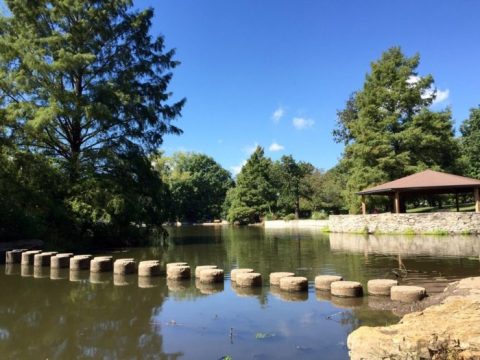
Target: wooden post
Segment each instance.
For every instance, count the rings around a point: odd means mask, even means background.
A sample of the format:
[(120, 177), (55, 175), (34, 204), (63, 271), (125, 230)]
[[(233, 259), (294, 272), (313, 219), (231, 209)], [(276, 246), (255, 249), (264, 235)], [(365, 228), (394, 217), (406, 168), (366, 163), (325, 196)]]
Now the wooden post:
[(394, 205), (394, 209), (396, 214), (400, 213), (400, 196), (399, 192), (395, 192)]
[(458, 193), (455, 193), (455, 197), (456, 211), (459, 212), (459, 197)]
[(366, 209), (365, 195), (362, 195), (361, 198), (361, 206), (362, 214), (365, 215), (366, 215), (367, 210)]
[(480, 213), (480, 195), (479, 188), (474, 188), (475, 207), (475, 211), (476, 213)]

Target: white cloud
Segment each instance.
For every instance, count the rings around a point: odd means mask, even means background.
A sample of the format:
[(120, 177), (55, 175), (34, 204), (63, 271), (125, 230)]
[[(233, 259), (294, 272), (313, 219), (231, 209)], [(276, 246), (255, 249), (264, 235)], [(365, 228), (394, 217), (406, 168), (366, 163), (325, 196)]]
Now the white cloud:
[(285, 114), (285, 109), (281, 106), (279, 106), (273, 113), (271, 118), (274, 122), (275, 123), (279, 123), (282, 117), (283, 118)]
[(284, 146), (280, 144), (275, 141), (269, 146), (269, 151), (273, 152), (277, 152), (279, 151), (284, 150), (285, 147)]
[(312, 127), (315, 123), (313, 119), (300, 117), (295, 117), (294, 119), (293, 117), (292, 123), (295, 128), (299, 130), (301, 130)]
[(231, 166), (230, 168), (234, 176), (238, 175), (243, 167), (247, 162), (248, 161), (244, 160), (239, 165)]
[(420, 76), (410, 75), (406, 82), (411, 85), (413, 85), (419, 82), (421, 78)]
[(449, 96), (449, 89), (442, 90), (438, 89), (437, 88), (436, 97), (433, 102), (433, 104), (437, 104), (443, 102), (447, 100)]
[(252, 145), (248, 145), (243, 148), (242, 151), (249, 156), (255, 151), (258, 146), (258, 143), (256, 142)]

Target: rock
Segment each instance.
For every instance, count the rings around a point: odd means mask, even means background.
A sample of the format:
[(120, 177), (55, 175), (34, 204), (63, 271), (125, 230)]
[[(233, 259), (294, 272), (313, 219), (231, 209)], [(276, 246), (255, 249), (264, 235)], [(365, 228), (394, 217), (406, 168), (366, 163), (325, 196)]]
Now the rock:
[(342, 281), (344, 279), (340, 276), (332, 275), (320, 275), (315, 277), (315, 288), (318, 290), (330, 291), (331, 289), (331, 283), (338, 281)]
[(200, 266), (196, 266), (195, 271), (195, 276), (196, 278), (200, 278), (200, 274), (202, 270), (211, 269), (217, 269), (217, 266), (215, 265), (202, 265)]
[(331, 294), (335, 296), (342, 297), (359, 297), (363, 295), (363, 288), (361, 283), (353, 281), (339, 281), (331, 283)]
[(58, 253), (56, 252), (42, 252), (44, 253), (35, 254), (34, 257), (34, 266), (38, 267), (39, 266), (50, 266), (51, 258), (51, 257), (56, 255)]
[(230, 280), (233, 282), (236, 282), (237, 275), (241, 273), (253, 273), (254, 271), (253, 269), (247, 268), (238, 268), (240, 269), (235, 269), (231, 270), (230, 276)]
[(391, 287), (399, 285), (397, 280), (385, 279), (374, 279), (367, 282), (368, 293), (371, 295), (386, 296), (390, 296), (391, 291)]
[[(92, 255), (86, 254), (82, 255), (77, 255), (70, 258), (70, 270), (75, 271), (81, 270), (85, 270), (89, 269), (90, 265), (90, 262), (92, 258)], [(73, 281), (77, 281), (75, 280), (70, 280)]]
[(205, 284), (210, 283), (219, 283), (224, 281), (224, 271), (221, 269), (203, 269), (200, 274), (200, 282)]
[(70, 259), (73, 255), (73, 253), (63, 253), (52, 256), (50, 260), (50, 265), (52, 269), (68, 268), (70, 261)]
[(308, 289), (308, 279), (305, 277), (300, 277), (297, 276), (293, 277), (284, 277), (280, 279), (280, 289), (285, 291), (292, 292), (300, 292), (307, 291)]
[(262, 278), (260, 273), (248, 272), (241, 272), (236, 274), (236, 285), (239, 287), (257, 287), (262, 286)]
[(90, 263), (90, 272), (95, 273), (104, 272), (108, 272), (113, 270), (113, 258), (110, 256), (102, 256), (98, 257), (94, 257)]
[[(405, 315), (398, 324), (385, 327), (361, 327), (350, 334), (347, 342), (350, 354), (352, 360), (369, 359), (469, 359), (479, 359), (480, 351), (480, 277), (464, 279), (450, 285), (443, 294), (438, 294), (441, 304), (432, 305), (420, 311)], [(435, 299), (435, 295), (421, 302), (420, 304)]]
[(417, 286), (393, 286), (391, 289), (391, 300), (395, 301), (406, 302), (413, 302), (422, 300), (426, 296), (426, 292), (425, 288)]
[(134, 259), (133, 258), (129, 258), (125, 259), (119, 259), (115, 260), (114, 265), (114, 274), (121, 275), (123, 275), (132, 274), (136, 272), (136, 263)]
[(34, 256), (42, 252), (41, 250), (29, 250), (31, 251), (26, 251), (21, 254), (21, 264), (24, 265), (33, 265), (34, 261)]
[(191, 271), (189, 266), (183, 265), (176, 265), (178, 266), (173, 266), (167, 267), (167, 279), (174, 280), (176, 280), (189, 279), (191, 275)]
[(284, 277), (291, 277), (295, 276), (295, 274), (291, 272), (272, 272), (274, 273), (270, 273), (269, 278), (270, 285), (279, 286), (280, 284), (280, 279)]
[[(146, 277), (159, 276), (161, 275), (160, 262), (157, 260), (145, 260), (147, 261), (142, 261), (139, 263), (138, 270), (138, 274), (139, 278), (142, 277)], [(151, 287), (149, 286), (141, 286), (140, 283), (140, 278), (139, 281), (139, 287)]]

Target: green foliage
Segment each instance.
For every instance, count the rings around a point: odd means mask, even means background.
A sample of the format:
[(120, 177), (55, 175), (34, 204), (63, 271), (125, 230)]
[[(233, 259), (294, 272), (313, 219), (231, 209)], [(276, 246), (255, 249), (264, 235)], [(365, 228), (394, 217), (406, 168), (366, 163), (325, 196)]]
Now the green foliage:
[(233, 190), (229, 192), (226, 200), (230, 205), (227, 216), (227, 219), (232, 222), (247, 223), (259, 222), (266, 213), (270, 213), (276, 198), (276, 193), (272, 177), (272, 163), (270, 159), (265, 157), (263, 148), (257, 147), (239, 173), (236, 180), (236, 186)]
[(195, 222), (207, 220), (219, 219), (222, 214), (222, 207), (224, 203), (227, 192), (234, 184), (229, 172), (221, 167), (214, 159), (204, 154), (190, 153), (180, 153), (173, 154), (173, 158), (167, 158), (162, 165), (158, 156), (153, 160), (160, 163), (155, 166), (163, 166), (163, 179), (168, 183), (173, 201), (173, 217), (177, 220)]
[(400, 48), (394, 47), (385, 52), (379, 60), (371, 64), (371, 72), (367, 74), (363, 89), (355, 93), (349, 100), (345, 109), (338, 114), (337, 128), (334, 133), (336, 140), (346, 144), (342, 165), (349, 172), (344, 196), (351, 212), (355, 213), (360, 211), (360, 199), (355, 193), (360, 190), (383, 182), (390, 181), (415, 172), (429, 168), (437, 170), (458, 171), (457, 159), (459, 154), (458, 145), (454, 138), (453, 124), (450, 110), (434, 112), (428, 108), (436, 96), (433, 90), (433, 79), (430, 75), (419, 77), (416, 71), (420, 59), (418, 55), (408, 58), (401, 52)]
[(282, 218), (284, 219), (282, 220), (289, 221), (297, 219), (296, 215), (293, 213), (291, 213), (286, 215)]
[(8, 12), (0, 16), (0, 159), (2, 163), (0, 190), (2, 195), (0, 232), (11, 238), (33, 237), (81, 240), (100, 245), (138, 242), (150, 237), (164, 234), (160, 224), (167, 219), (170, 199), (168, 191), (150, 164), (147, 156), (161, 144), (164, 135), (182, 133), (172, 122), (180, 115), (184, 100), (168, 103), (171, 96), (168, 86), (172, 77), (171, 70), (177, 66), (173, 50), (165, 51), (163, 38), (150, 35), (153, 10), (133, 11), (131, 1), (100, 2), (87, 0), (24, 2), (20, 0), (6, 0)]
[(309, 209), (313, 212), (320, 210), (338, 214), (343, 208), (345, 203), (342, 195), (347, 179), (346, 175), (347, 169), (343, 169), (341, 165), (337, 165), (337, 166), (325, 172), (317, 169), (306, 176), (305, 180), (311, 190), (309, 197), (303, 199), (302, 203), (303, 207)]
[(313, 213), (312, 211), (311, 219), (314, 220), (325, 220), (329, 217), (327, 213), (323, 211), (314, 211)]
[(480, 177), (480, 107), (470, 109), (469, 118), (464, 121), (461, 126), (460, 129), (462, 136), (460, 140), (462, 154), (464, 157), (464, 161), (467, 175), (471, 177), (479, 179)]

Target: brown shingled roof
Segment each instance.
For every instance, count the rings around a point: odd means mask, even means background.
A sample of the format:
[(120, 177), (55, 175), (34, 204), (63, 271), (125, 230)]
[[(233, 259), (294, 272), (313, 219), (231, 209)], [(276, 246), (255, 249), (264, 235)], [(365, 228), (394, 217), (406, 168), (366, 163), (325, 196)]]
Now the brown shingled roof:
[(367, 195), (372, 194), (383, 195), (387, 195), (397, 191), (408, 191), (437, 190), (446, 189), (456, 189), (480, 187), (480, 180), (431, 170), (426, 170), (421, 172), (411, 175), (389, 182), (370, 188), (358, 192), (359, 195)]

